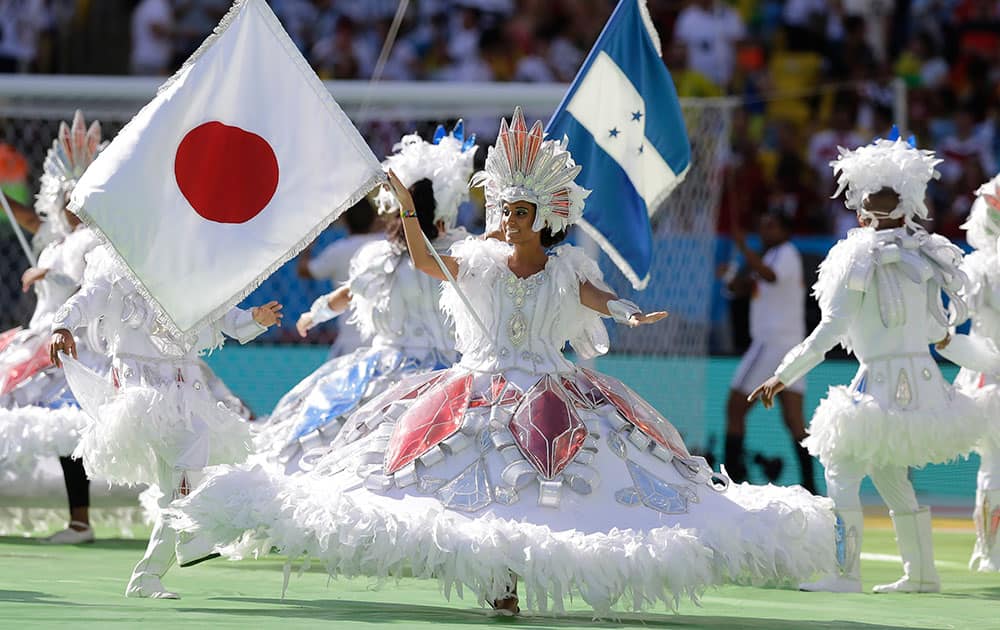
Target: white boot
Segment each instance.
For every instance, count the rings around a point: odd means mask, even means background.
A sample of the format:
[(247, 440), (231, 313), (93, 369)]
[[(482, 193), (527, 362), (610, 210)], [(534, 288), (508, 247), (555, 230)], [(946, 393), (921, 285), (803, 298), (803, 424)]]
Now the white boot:
[(194, 534), (186, 532), (179, 532), (177, 536), (176, 553), (177, 561), (180, 567), (185, 568), (194, 566), (208, 560), (220, 557), (220, 553), (214, 550), (214, 542), (202, 534)]
[(166, 590), (162, 584), (161, 578), (174, 562), (176, 535), (173, 529), (165, 525), (161, 519), (158, 518), (150, 537), (144, 556), (135, 567), (125, 593), (125, 597), (135, 597), (165, 599), (179, 599), (180, 595)]
[(969, 565), (970, 569), (982, 572), (993, 572), (1000, 571), (1000, 546), (997, 546), (998, 529), (1000, 529), (1000, 490), (995, 489), (991, 490), (977, 488), (976, 502), (973, 516), (976, 532), (976, 542)]
[(818, 592), (860, 593), (862, 589), (860, 577), (860, 554), (863, 535), (863, 514), (861, 510), (838, 510), (836, 525), (836, 551), (839, 570), (814, 582), (800, 584), (799, 589), (803, 591)]
[(897, 513), (890, 511), (901, 556), (903, 561), (904, 575), (894, 583), (874, 586), (873, 592), (878, 593), (907, 592), (933, 593), (940, 592), (940, 581), (934, 565), (932, 539), (931, 516), (929, 508), (922, 507), (915, 512), (909, 513)]

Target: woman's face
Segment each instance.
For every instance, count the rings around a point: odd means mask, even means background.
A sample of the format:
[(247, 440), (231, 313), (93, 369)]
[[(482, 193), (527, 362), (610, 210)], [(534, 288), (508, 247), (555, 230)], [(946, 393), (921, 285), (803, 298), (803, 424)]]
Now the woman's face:
[(540, 234), (532, 230), (532, 226), (535, 220), (536, 208), (531, 202), (520, 200), (508, 202), (503, 202), (503, 208), (501, 218), (500, 227), (507, 242), (511, 244), (528, 244), (534, 242), (540, 242)]

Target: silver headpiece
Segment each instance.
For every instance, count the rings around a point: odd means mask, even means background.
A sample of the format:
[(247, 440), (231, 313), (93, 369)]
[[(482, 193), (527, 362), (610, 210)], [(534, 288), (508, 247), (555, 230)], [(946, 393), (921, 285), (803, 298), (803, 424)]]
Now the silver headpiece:
[(36, 196), (35, 211), (45, 221), (60, 224), (64, 223), (63, 212), (65, 205), (65, 197), (75, 186), (78, 180), (100, 152), (106, 145), (102, 140), (101, 125), (95, 120), (88, 129), (81, 111), (76, 110), (71, 127), (65, 122), (60, 122), (59, 130), (44, 160), (39, 192)]
[(536, 205), (536, 216), (532, 229), (537, 232), (547, 226), (554, 232), (562, 231), (582, 217), (585, 200), (590, 192), (574, 182), (582, 167), (576, 164), (566, 147), (567, 139), (559, 141), (545, 139), (542, 124), (539, 120), (528, 130), (521, 108), (516, 107), (509, 127), (506, 119), (502, 119), (496, 145), (489, 148), (484, 169), (473, 177), (472, 186), (484, 186), (488, 229), (498, 228), (502, 203), (523, 200)]

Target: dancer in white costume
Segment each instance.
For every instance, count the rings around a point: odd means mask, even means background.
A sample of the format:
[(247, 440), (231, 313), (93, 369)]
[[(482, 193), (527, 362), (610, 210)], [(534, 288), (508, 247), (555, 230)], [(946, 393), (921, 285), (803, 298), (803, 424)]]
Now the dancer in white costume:
[[(1000, 174), (979, 189), (968, 220), (964, 225), (968, 241), (976, 250), (964, 257), (963, 269), (968, 278), (964, 296), (968, 304), (972, 322), (970, 335), (995, 344), (1000, 342), (1000, 220)], [(982, 571), (1000, 571), (1000, 546), (997, 541), (1000, 524), (1000, 433), (993, 422), (987, 426), (985, 436), (978, 446), (981, 462), (977, 477), (976, 499), (973, 517), (976, 530), (976, 543), (970, 562), (970, 569)], [(971, 396), (980, 406), (984, 417), (993, 421), (1000, 419), (1000, 381), (995, 374), (963, 368), (954, 383)]]
[[(579, 170), (562, 143), (544, 139), (540, 122), (528, 130), (519, 108), (509, 128), (506, 120), (476, 182), (485, 185), (489, 211), (508, 242), (469, 239), (454, 246), (452, 256), (440, 258), (476, 311), (473, 317), (454, 288), (447, 288), (442, 303), (455, 321), (461, 362), (450, 369), (407, 379), (352, 415), (329, 451), (308, 474), (284, 477), (262, 467), (219, 470), (168, 512), (179, 528), (211, 537), (223, 554), (238, 559), (277, 547), (282, 553), (320, 558), (332, 574), (397, 575), (409, 567), (416, 576), (437, 576), (446, 589), (470, 587), (479, 599), (510, 612), (517, 611), (516, 575), (530, 608), (562, 610), (565, 597), (577, 593), (601, 615), (617, 604), (637, 610), (698, 594), (706, 585), (732, 580), (759, 583), (801, 578), (833, 564), (833, 515), (828, 501), (796, 488), (733, 486), (688, 452), (675, 427), (617, 379), (572, 365), (561, 353), (568, 340), (579, 356), (590, 357), (607, 351), (608, 337), (601, 316), (631, 325), (656, 322), (664, 313), (647, 314), (607, 291), (596, 263), (575, 246), (546, 251), (581, 214), (587, 192), (573, 182)], [(444, 276), (422, 241), (410, 194), (392, 173), (414, 266), (439, 279)]]
[[(919, 505), (907, 474), (907, 467), (945, 462), (970, 451), (983, 426), (971, 399), (955, 390), (943, 378), (927, 346), (932, 343), (949, 359), (963, 364), (990, 365), (990, 360), (968, 336), (949, 336), (949, 325), (965, 320), (965, 306), (958, 294), (965, 278), (959, 267), (962, 252), (945, 238), (927, 233), (915, 222), (928, 216), (924, 200), (927, 182), (936, 174), (934, 153), (919, 150), (898, 137), (880, 140), (851, 152), (844, 150), (832, 165), (839, 178), (838, 195), (846, 189), (846, 206), (857, 212), (861, 226), (833, 247), (822, 265), (814, 290), (824, 316), (810, 336), (787, 354), (773, 376), (750, 395), (771, 406), (776, 395), (823, 361), (825, 353), (839, 343), (855, 354), (861, 366), (850, 386), (833, 387), (814, 413), (804, 446), (824, 464), (828, 495), (836, 502), (839, 570), (815, 583), (801, 585), (807, 591), (861, 592), (860, 553), (864, 517), (858, 491), (863, 477), (869, 476), (891, 512), (905, 575), (894, 583), (874, 587), (875, 592), (937, 592), (941, 587), (934, 567), (929, 509)], [(942, 305), (942, 292), (951, 297), (951, 314)]]
[[(80, 461), (70, 457), (87, 419), (69, 390), (62, 372), (51, 363), (47, 347), (52, 319), (59, 308), (79, 287), (83, 280), (86, 254), (98, 245), (97, 237), (65, 208), (65, 201), (78, 180), (103, 147), (100, 124), (95, 121), (88, 128), (81, 112), (77, 111), (71, 126), (63, 122), (43, 163), (43, 172), (33, 214), (27, 208), (17, 208), (19, 216), (28, 213), (25, 226), (35, 231), (34, 244), (41, 249), (36, 265), (25, 272), (21, 281), (24, 290), (34, 289), (37, 299), (33, 315), (27, 328), (0, 333), (0, 473), (6, 494), (26, 500), (25, 492), (45, 493), (50, 471), (49, 458), (59, 457), (69, 501), (70, 520), (67, 528), (47, 538), (45, 542), (70, 544), (94, 541), (94, 535), (90, 523), (90, 494), (89, 481)], [(93, 350), (86, 335), (78, 349), (81, 361), (96, 372), (107, 373), (108, 361), (99, 348)]]
[[(203, 350), (221, 347), (227, 334), (245, 344), (281, 320), (280, 306), (275, 301), (249, 311), (234, 308), (219, 321), (196, 334), (180, 337), (173, 335), (124, 274), (105, 245), (89, 254), (84, 285), (57, 313), (52, 323), (51, 358), (58, 366), (64, 361), (67, 379), (82, 407), (91, 417), (75, 453), (92, 473), (121, 484), (155, 484), (161, 489), (160, 508), (195, 485), (202, 469), (211, 464), (242, 462), (250, 450), (249, 427), (225, 405), (219, 403), (206, 384), (206, 373), (198, 356)], [(163, 587), (160, 579), (174, 561), (176, 534), (157, 517), (144, 557), (136, 566), (125, 592), (127, 597), (179, 598)], [(99, 322), (113, 362), (109, 378), (103, 378), (63, 355), (78, 356), (73, 331)]]
[[(300, 318), (298, 327), (303, 336), (307, 329), (351, 309), (353, 319), (370, 343), (351, 354), (330, 360), (296, 386), (279, 401), (262, 433), (255, 438), (257, 450), (280, 462), (290, 474), (310, 464), (302, 459), (307, 453), (323, 454), (349, 414), (405, 377), (451, 366), (457, 359), (454, 336), (438, 303), (439, 283), (415, 269), (407, 253), (400, 218), (389, 224), (386, 238), (363, 246), (352, 260), (349, 282), (316, 300), (311, 310)], [(449, 135), (439, 126), (432, 144), (413, 134), (405, 136), (383, 164), (397, 173), (417, 198), (421, 228), (441, 253), (468, 234), (454, 226), (459, 206), (468, 196), (468, 184), (475, 152), (474, 137), (465, 139), (461, 121)], [(391, 192), (382, 191), (377, 199), (380, 213), (398, 215), (398, 206)]]

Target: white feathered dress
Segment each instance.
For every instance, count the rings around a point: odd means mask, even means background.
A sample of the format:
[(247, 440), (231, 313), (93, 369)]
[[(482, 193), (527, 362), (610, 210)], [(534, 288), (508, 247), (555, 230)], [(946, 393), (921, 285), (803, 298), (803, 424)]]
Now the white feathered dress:
[[(322, 455), (336, 436), (349, 414), (405, 377), (451, 366), (457, 359), (454, 336), (439, 305), (439, 282), (415, 269), (406, 251), (384, 239), (364, 245), (353, 258), (347, 285), (351, 292), (352, 320), (370, 344), (350, 354), (329, 360), (282, 397), (255, 440), (256, 449), (270, 459), (279, 462), (289, 474), (310, 466), (311, 456)], [(327, 296), (322, 296), (313, 307), (315, 322), (335, 316), (326, 305)], [(455, 231), (436, 238), (434, 245), (443, 252), (465, 231)]]
[(506, 263), (512, 250), (507, 244), (469, 239), (452, 248), (461, 268), (458, 281), (491, 334), (484, 335), (450, 288), (442, 302), (455, 321), (462, 360), (453, 368), (407, 379), (352, 415), (329, 451), (308, 474), (286, 477), (262, 467), (218, 469), (190, 496), (173, 504), (168, 517), (177, 528), (210, 536), (225, 555), (238, 559), (277, 548), (284, 554), (319, 558), (333, 575), (398, 575), (408, 566), (416, 576), (437, 576), (446, 590), (469, 588), (485, 603), (504, 595), (511, 570), (518, 575), (522, 607), (561, 610), (566, 597), (579, 595), (601, 615), (617, 606), (638, 610), (696, 595), (706, 586), (730, 580), (758, 584), (797, 580), (834, 565), (833, 516), (829, 502), (798, 488), (729, 486), (700, 459), (690, 455), (674, 427), (626, 386), (611, 377), (574, 367), (560, 352), (568, 340), (583, 357), (605, 352), (609, 337), (597, 313), (580, 305), (579, 287), (586, 280), (603, 287), (598, 266), (579, 249), (567, 245), (556, 249), (543, 271), (523, 280), (512, 275)]
[[(64, 521), (65, 487), (62, 472), (56, 458), (71, 455), (87, 420), (68, 387), (62, 371), (51, 364), (48, 354), (51, 322), (57, 310), (79, 287), (83, 280), (86, 255), (99, 243), (92, 231), (81, 225), (76, 230), (49, 242), (40, 252), (37, 267), (48, 271), (34, 286), (37, 298), (35, 310), (27, 328), (0, 333), (0, 533), (40, 532)], [(81, 334), (78, 346), (80, 360), (96, 372), (106, 374), (109, 362), (93, 334)], [(108, 494), (115, 494), (115, 502), (134, 500), (134, 492), (111, 491), (105, 482), (92, 488), (99, 502), (107, 504)], [(95, 513), (95, 520), (105, 521), (106, 513)]]

